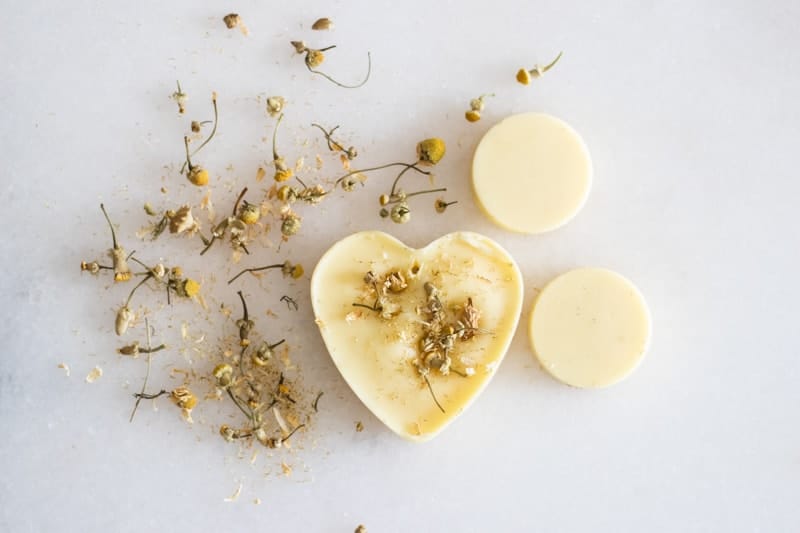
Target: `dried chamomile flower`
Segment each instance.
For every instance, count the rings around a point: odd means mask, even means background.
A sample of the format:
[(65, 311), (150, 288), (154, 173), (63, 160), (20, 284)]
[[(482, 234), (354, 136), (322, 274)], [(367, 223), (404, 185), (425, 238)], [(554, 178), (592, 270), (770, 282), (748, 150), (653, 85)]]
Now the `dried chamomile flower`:
[(230, 364), (225, 363), (219, 364), (213, 369), (212, 374), (214, 376), (216, 385), (217, 386), (224, 389), (229, 387), (233, 380), (233, 369)]
[(174, 389), (171, 393), (171, 397), (173, 401), (178, 407), (187, 411), (191, 411), (197, 404), (197, 398), (187, 387), (183, 386)]
[(185, 104), (187, 99), (187, 95), (182, 90), (179, 81), (176, 81), (177, 89), (170, 97), (176, 102), (178, 106), (179, 114), (185, 114)]
[(387, 275), (384, 282), (385, 287), (392, 293), (398, 293), (404, 291), (408, 286), (404, 276), (400, 271), (395, 271)]
[(472, 122), (478, 122), (481, 118), (481, 114), (484, 109), (485, 105), (485, 101), (484, 101), (486, 97), (492, 97), (495, 95), (492, 93), (490, 94), (484, 94), (470, 101), (470, 109), (465, 113), (465, 117), (467, 121)]
[(293, 264), (289, 261), (285, 261), (281, 267), (282, 273), (285, 277), (290, 277), (294, 279), (298, 279), (303, 276), (304, 270), (301, 264)]
[(290, 212), (284, 215), (281, 226), (281, 232), (284, 237), (289, 237), (294, 235), (298, 233), (300, 229), (301, 225), (301, 221), (300, 217), (295, 214)]
[(332, 20), (326, 17), (317, 19), (312, 25), (311, 28), (318, 31), (325, 30), (332, 30), (334, 27)]
[(284, 185), (277, 189), (276, 195), (279, 200), (283, 202), (288, 203), (292, 202), (296, 200), (298, 195), (298, 191), (293, 187), (288, 185)]
[(236, 325), (239, 329), (240, 346), (245, 347), (249, 346), (250, 342), (249, 335), (255, 325), (254, 321), (250, 319), (246, 302), (244, 297), (242, 291), (238, 291), (237, 293), (240, 298), (243, 308), (243, 318), (236, 320)]
[(435, 210), (438, 213), (444, 213), (450, 205), (458, 203), (458, 201), (447, 202), (441, 198), (437, 198), (434, 204)]
[(315, 69), (324, 62), (325, 58), (324, 52), (333, 49), (336, 45), (329, 46), (324, 48), (318, 49), (309, 48), (304, 41), (290, 41), (290, 43), (298, 54), (305, 54), (304, 62), (308, 70), (313, 73), (320, 75), (337, 85), (344, 88), (357, 88), (363, 86), (369, 79), (371, 72), (371, 54), (367, 51), (368, 61), (368, 67), (367, 72), (363, 80), (357, 84), (353, 85), (344, 84), (338, 81), (327, 74)]
[(267, 112), (271, 117), (275, 117), (281, 114), (285, 106), (286, 102), (285, 98), (281, 96), (271, 96), (266, 99), (266, 108)]
[(257, 223), (261, 216), (261, 211), (259, 205), (251, 204), (246, 201), (244, 201), (240, 207), (238, 216), (241, 221), (248, 225), (252, 225)]
[(433, 166), (440, 162), (444, 156), (446, 151), (446, 147), (444, 141), (439, 138), (430, 138), (419, 142), (416, 147), (419, 163), (428, 166)]
[[(345, 184), (347, 179), (358, 175), (362, 176), (367, 172), (374, 171), (396, 166), (403, 167), (394, 180), (389, 194), (380, 194), (379, 199), (379, 204), (384, 207), (378, 212), (382, 218), (392, 217), (395, 222), (401, 223), (408, 222), (409, 214), (407, 202), (408, 198), (418, 195), (446, 191), (446, 188), (440, 188), (406, 193), (398, 188), (399, 181), (405, 173), (411, 170), (421, 174), (431, 176), (432, 172), (421, 169), (419, 165), (433, 166), (441, 160), (445, 152), (445, 144), (441, 139), (433, 138), (420, 141), (417, 146), (418, 160), (412, 163), (397, 162), (374, 167), (351, 171), (337, 179), (334, 184), (334, 188), (340, 184)], [(403, 207), (395, 205), (391, 211), (386, 207), (391, 204), (404, 204)]]
[(278, 154), (277, 147), (277, 139), (278, 129), (283, 118), (283, 114), (280, 114), (276, 122), (273, 135), (272, 147), (273, 149), (273, 162), (275, 169), (274, 180), (277, 182), (283, 182), (289, 180), (294, 174), (292, 169), (288, 167), (283, 157)]
[(364, 181), (366, 180), (366, 176), (362, 174), (357, 174), (345, 177), (341, 183), (342, 189), (347, 192), (351, 192), (355, 189), (356, 185), (360, 183), (363, 185)]
[(184, 205), (175, 211), (170, 211), (166, 214), (169, 221), (169, 232), (175, 234), (180, 234), (184, 232), (192, 233), (196, 232), (199, 228), (198, 224), (192, 214), (190, 205)]
[(181, 173), (185, 172), (189, 182), (197, 186), (204, 186), (208, 184), (209, 178), (209, 172), (200, 165), (194, 165), (191, 160), (191, 157), (201, 150), (214, 136), (216, 132), (218, 123), (218, 117), (217, 98), (216, 93), (212, 93), (212, 102), (214, 113), (213, 127), (209, 137), (204, 140), (195, 150), (190, 153), (189, 148), (189, 138), (184, 135), (184, 140), (186, 160), (181, 170)]
[(81, 271), (87, 271), (96, 276), (102, 268), (111, 268), (109, 267), (103, 267), (96, 261), (87, 262), (82, 260), (81, 265)]
[(542, 67), (536, 64), (532, 69), (528, 70), (523, 68), (518, 71), (516, 75), (516, 80), (523, 85), (529, 85), (532, 80), (540, 77), (554, 66), (562, 56), (563, 52), (559, 52), (556, 58), (550, 63)]
[(266, 366), (274, 356), (274, 349), (284, 343), (286, 339), (283, 339), (276, 343), (270, 345), (267, 341), (262, 341), (257, 350), (252, 354), (251, 359), (256, 366)]
[(391, 218), (393, 222), (401, 224), (407, 223), (410, 219), (410, 210), (408, 204), (404, 202), (400, 202), (391, 209)]
[(185, 278), (175, 291), (180, 296), (188, 298), (191, 298), (199, 294), (200, 288), (200, 284), (196, 281), (189, 278)]

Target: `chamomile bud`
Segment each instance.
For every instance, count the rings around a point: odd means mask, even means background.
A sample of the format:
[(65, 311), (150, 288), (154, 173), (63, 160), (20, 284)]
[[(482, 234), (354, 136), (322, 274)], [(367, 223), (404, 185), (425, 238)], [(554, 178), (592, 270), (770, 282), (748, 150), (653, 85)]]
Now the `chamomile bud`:
[(417, 145), (417, 155), (420, 164), (434, 166), (444, 157), (446, 150), (445, 142), (439, 138), (430, 138), (419, 142)]
[(382, 208), (379, 212), (380, 217), (383, 218), (387, 218), (389, 215), (389, 210), (385, 208)]
[(385, 194), (381, 194), (379, 198), (379, 202), (381, 206), (384, 206), (388, 204), (390, 200), (389, 195)]
[(236, 437), (236, 433), (234, 429), (227, 425), (221, 425), (219, 431), (220, 435), (228, 442), (232, 442)]
[(410, 210), (408, 204), (405, 202), (400, 202), (391, 209), (391, 220), (396, 223), (401, 224), (407, 223), (410, 219)]
[(286, 101), (284, 97), (280, 96), (272, 96), (267, 98), (266, 103), (266, 109), (268, 114), (272, 117), (278, 116), (283, 110), (285, 106)]
[(473, 110), (469, 110), (465, 112), (465, 117), (468, 122), (476, 122), (480, 120), (481, 118), (481, 114), (479, 111)]
[(179, 294), (185, 297), (190, 298), (194, 297), (199, 293), (200, 289), (200, 285), (197, 281), (187, 278), (183, 282)]
[(197, 403), (197, 397), (186, 387), (181, 387), (174, 389), (171, 393), (171, 397), (175, 404), (180, 408), (189, 411), (195, 407)]
[(98, 274), (100, 269), (100, 264), (96, 261), (89, 262), (81, 261), (81, 271), (87, 271), (94, 275)]
[(282, 185), (277, 191), (277, 197), (280, 201), (285, 202), (291, 202), (297, 199), (297, 191), (294, 187), (287, 185)]
[(274, 355), (274, 348), (284, 342), (284, 341), (271, 345), (267, 341), (262, 341), (258, 348), (251, 357), (253, 363), (258, 366), (266, 366), (270, 361)]
[(245, 201), (240, 208), (239, 217), (241, 221), (248, 225), (254, 224), (258, 222), (261, 216), (260, 207), (254, 204), (249, 203)]
[(209, 172), (201, 166), (194, 166), (189, 168), (187, 176), (188, 181), (194, 185), (199, 186), (204, 186), (208, 184), (209, 180)]
[(444, 213), (450, 205), (457, 203), (457, 201), (450, 202), (446, 202), (443, 198), (437, 198), (434, 204), (435, 210), (438, 213)]
[(321, 50), (309, 49), (306, 52), (305, 61), (306, 65), (310, 68), (315, 68), (322, 64), (325, 58), (324, 54)]
[(288, 213), (284, 218), (281, 225), (281, 234), (287, 237), (297, 234), (301, 226), (301, 221), (299, 217), (292, 213)]
[(295, 49), (298, 54), (303, 53), (307, 51), (307, 47), (304, 41), (290, 41), (290, 43)]
[(233, 380), (233, 368), (228, 363), (223, 363), (218, 365), (213, 369), (212, 374), (216, 381), (217, 386), (222, 388), (226, 388), (230, 386)]

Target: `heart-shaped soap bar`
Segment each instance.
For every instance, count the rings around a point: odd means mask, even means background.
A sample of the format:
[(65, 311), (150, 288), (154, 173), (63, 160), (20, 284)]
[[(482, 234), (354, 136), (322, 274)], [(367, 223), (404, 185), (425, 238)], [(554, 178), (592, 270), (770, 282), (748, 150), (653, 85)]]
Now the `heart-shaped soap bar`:
[(492, 239), (473, 233), (459, 232), (445, 235), (422, 249), (412, 249), (385, 232), (369, 231), (354, 234), (334, 244), (320, 260), (311, 279), (311, 296), (316, 320), (331, 357), (347, 383), (364, 404), (388, 427), (402, 437), (416, 441), (429, 440), (461, 414), (488, 384), (510, 345), (520, 314), (523, 296), (522, 276), (513, 258)]

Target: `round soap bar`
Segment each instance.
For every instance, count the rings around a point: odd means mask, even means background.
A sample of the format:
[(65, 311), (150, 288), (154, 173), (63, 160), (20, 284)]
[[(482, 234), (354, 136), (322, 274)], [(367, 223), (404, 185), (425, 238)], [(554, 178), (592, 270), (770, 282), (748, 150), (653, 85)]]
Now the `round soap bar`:
[(622, 380), (634, 370), (646, 352), (651, 334), (651, 320), (645, 301), (636, 287), (624, 277), (612, 271), (596, 268), (581, 268), (563, 274), (548, 283), (536, 299), (530, 318), (529, 333), (534, 352), (543, 368), (560, 381), (571, 386), (589, 388), (609, 386)]
[(590, 190), (592, 171), (590, 155), (581, 137), (569, 125), (557, 118), (542, 113), (525, 113), (511, 116), (490, 129), (481, 140), (474, 155), (472, 171), (473, 189), (478, 203), (490, 219), (503, 228), (521, 233), (534, 234), (556, 229), (570, 220), (584, 204)]

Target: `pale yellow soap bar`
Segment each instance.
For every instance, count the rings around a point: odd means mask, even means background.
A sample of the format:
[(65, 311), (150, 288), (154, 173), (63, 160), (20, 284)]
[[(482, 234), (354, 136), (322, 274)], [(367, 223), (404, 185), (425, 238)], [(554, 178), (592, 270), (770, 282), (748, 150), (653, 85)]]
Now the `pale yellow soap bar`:
[[(422, 249), (412, 249), (386, 233), (371, 231), (354, 234), (334, 244), (319, 261), (311, 280), (311, 297), (317, 323), (332, 359), (355, 394), (391, 430), (410, 440), (423, 441), (433, 437), (465, 410), (489, 382), (508, 349), (520, 316), (523, 295), (521, 274), (513, 258), (492, 240), (477, 234), (462, 232), (445, 235)], [(424, 308), (428, 305), (426, 281), (435, 287), (448, 323), (462, 319), (469, 298), (479, 315), (474, 335), (465, 340), (457, 340), (447, 354), (453, 362), (445, 376), (437, 366), (429, 372), (430, 390), (417, 365), (423, 350), (423, 327), (432, 320)], [(364, 277), (370, 271), (378, 279), (373, 286), (385, 287), (383, 282), (389, 274), (400, 272), (406, 286), (398, 291), (385, 289), (380, 310), (366, 308), (376, 306), (377, 292)], [(458, 335), (460, 327), (456, 326), (452, 333)]]
[(581, 268), (563, 274), (548, 283), (536, 299), (530, 319), (529, 332), (534, 351), (542, 367), (559, 380), (569, 385), (589, 388), (609, 386), (625, 378), (637, 367), (647, 350), (651, 333), (650, 315), (644, 299), (636, 287), (624, 277), (612, 271), (596, 268)]
[(540, 113), (526, 113), (510, 116), (490, 129), (481, 140), (474, 155), (472, 171), (473, 189), (477, 202), (490, 219), (503, 228), (520, 233), (537, 234), (558, 228), (574, 217), (584, 204), (591, 186), (592, 168), (589, 152), (579, 134), (559, 118)]

